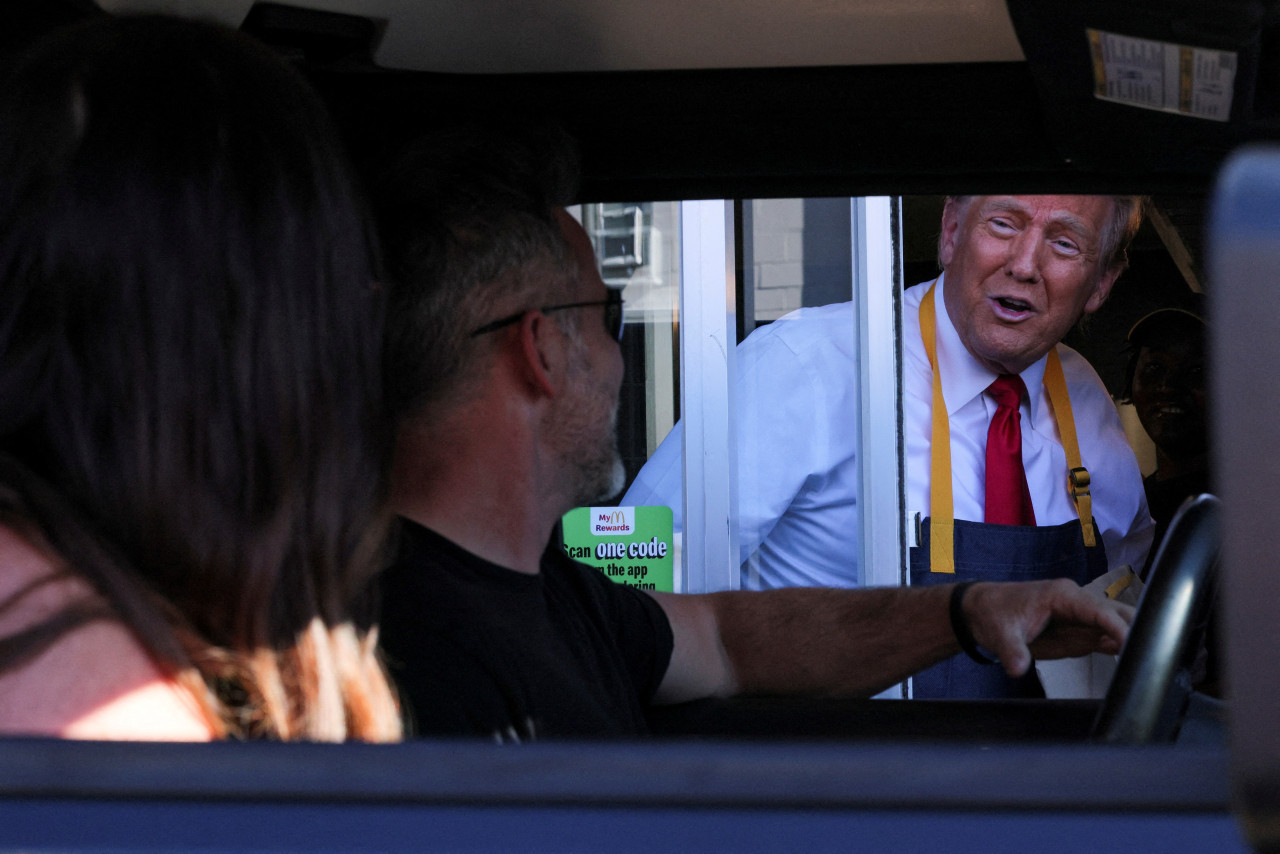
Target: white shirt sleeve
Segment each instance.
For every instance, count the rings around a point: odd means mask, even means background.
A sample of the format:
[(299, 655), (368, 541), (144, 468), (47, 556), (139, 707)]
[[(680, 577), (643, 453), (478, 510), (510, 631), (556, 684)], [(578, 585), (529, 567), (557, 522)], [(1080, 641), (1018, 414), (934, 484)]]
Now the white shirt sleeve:
[[(738, 438), (739, 542), (744, 588), (817, 585), (855, 586), (856, 582), (857, 515), (856, 506), (858, 425), (853, 308), (848, 303), (801, 310), (756, 331), (739, 347), (734, 406)], [(678, 424), (651, 458), (624, 497), (623, 504), (667, 504), (680, 520), (682, 499), (681, 428)]]

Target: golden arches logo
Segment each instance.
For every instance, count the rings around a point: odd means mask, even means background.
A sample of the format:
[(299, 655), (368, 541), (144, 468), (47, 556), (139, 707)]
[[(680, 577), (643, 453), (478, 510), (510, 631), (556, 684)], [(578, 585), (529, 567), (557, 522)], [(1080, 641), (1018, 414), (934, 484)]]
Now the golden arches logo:
[(598, 523), (613, 525), (626, 525), (626, 515), (620, 508), (609, 513), (601, 513), (598, 518)]

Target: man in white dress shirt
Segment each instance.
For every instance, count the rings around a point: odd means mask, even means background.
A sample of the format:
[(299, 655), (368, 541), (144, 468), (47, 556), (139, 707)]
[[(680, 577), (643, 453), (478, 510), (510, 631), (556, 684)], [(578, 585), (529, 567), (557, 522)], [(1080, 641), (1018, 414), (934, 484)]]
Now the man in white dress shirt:
[[(1022, 458), (1036, 526), (996, 525), (1000, 548), (1023, 554), (1022, 534), (1042, 542), (1050, 529), (1060, 538), (1082, 538), (1084, 527), (1069, 489), (1067, 456), (1043, 379), (1053, 350), (1068, 389), (1082, 467), (1089, 472), (1092, 525), (1099, 537), (1066, 567), (1035, 566), (1026, 577), (1065, 575), (1084, 582), (1110, 565), (1142, 566), (1153, 532), (1139, 471), (1106, 388), (1081, 356), (1057, 342), (1083, 316), (1100, 308), (1125, 264), (1126, 247), (1140, 221), (1140, 200), (1130, 197), (1080, 196), (995, 196), (949, 198), (944, 210), (939, 250), (944, 275), (907, 290), (904, 301), (903, 382), (907, 512), (923, 521), (931, 516), (932, 370), (921, 333), (920, 306), (932, 287), (939, 380), (949, 419), (953, 508), (960, 540), (983, 536), (987, 434), (996, 405), (985, 390), (999, 374), (1020, 376), (1027, 394), (1020, 404)], [(766, 588), (797, 585), (850, 586), (856, 584), (857, 415), (852, 308), (845, 304), (800, 310), (752, 334), (739, 348), (738, 388), (740, 546), (745, 588)], [(622, 504), (668, 504), (680, 516), (680, 437), (678, 424), (622, 500)], [(913, 583), (999, 576), (1022, 559), (1002, 561), (999, 569), (961, 564), (955, 573), (929, 571), (921, 551), (929, 525), (913, 526)], [(1058, 542), (1049, 549), (1075, 548)]]

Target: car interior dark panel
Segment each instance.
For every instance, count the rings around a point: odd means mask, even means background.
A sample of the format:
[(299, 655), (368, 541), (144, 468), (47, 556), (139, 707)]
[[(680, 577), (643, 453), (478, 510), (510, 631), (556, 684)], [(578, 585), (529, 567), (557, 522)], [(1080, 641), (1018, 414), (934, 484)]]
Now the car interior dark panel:
[[(388, 147), (447, 122), (520, 124), (523, 117), (556, 122), (577, 139), (583, 152), (583, 199), (749, 197), (948, 192), (994, 184), (1019, 188), (1061, 186), (1060, 166), (1032, 105), (1033, 88), (1024, 65), (975, 64), (955, 67), (844, 68), (720, 71), (625, 72), (511, 77), (454, 77), (416, 72), (374, 72), (364, 76), (316, 71), (313, 78), (349, 135), (357, 159), (376, 158)], [(998, 143), (978, 129), (990, 124), (1005, 128)], [(954, 136), (945, 158), (937, 152), (945, 130)], [(973, 92), (972, 99), (955, 97), (955, 92)], [(1019, 152), (1011, 164), (1008, 151)]]
[[(1144, 2), (1117, 4), (1092, 0), (1056, 6), (1011, 0), (1009, 10), (1039, 92), (1045, 123), (1063, 157), (1085, 171), (1131, 170), (1139, 174), (1199, 172), (1210, 174), (1233, 148), (1248, 140), (1276, 139), (1280, 114), (1275, 110), (1276, 70), (1277, 5), (1273, 2)], [(1229, 120), (1223, 122), (1172, 115), (1096, 99), (1086, 28), (1115, 32), (1136, 38), (1222, 50), (1237, 56), (1234, 99)]]
[[(243, 743), (196, 745), (5, 739), (0, 767), (0, 797), (57, 800), (110, 796), (172, 803), (205, 797), (233, 803), (342, 803), (540, 805), (587, 803), (603, 806), (676, 806), (907, 808), (1097, 809), (1106, 812), (1160, 811), (1174, 807), (1191, 812), (1221, 809), (1229, 797), (1223, 752), (1207, 746), (1153, 749), (1105, 745), (1027, 744), (984, 750), (968, 744), (887, 741), (844, 744), (825, 741), (763, 744), (728, 741), (557, 741), (503, 749), (469, 740), (436, 739), (393, 746)], [(1045, 773), (1020, 775), (1014, 771), (1032, 762)]]
[(792, 739), (799, 741), (815, 739), (868, 742), (894, 740), (917, 742), (1007, 743), (1081, 743), (1089, 737), (1100, 707), (1098, 700), (918, 700), (907, 703), (888, 703), (878, 700), (835, 700), (749, 697), (719, 700), (701, 700), (674, 706), (656, 706), (649, 710), (649, 722), (657, 736), (763, 740)]
[[(1011, 1), (1010, 14), (1028, 57), (1025, 62), (882, 66), (504, 75), (463, 75), (381, 69), (370, 58), (386, 20), (265, 3), (255, 3), (241, 25), (299, 63), (330, 103), (358, 158), (376, 158), (396, 144), (443, 123), (500, 121), (513, 126), (530, 117), (557, 122), (579, 139), (583, 152), (585, 200), (629, 198), (754, 197), (954, 193), (1001, 187), (1017, 192), (1203, 192), (1228, 151), (1246, 139), (1280, 139), (1280, 118), (1269, 100), (1276, 66), (1273, 3), (1179, 4), (1184, 14), (1171, 24), (1161, 4), (1042, 4)], [(1084, 27), (1114, 28), (1138, 37), (1173, 40), (1194, 32), (1203, 44), (1241, 52), (1232, 121), (1217, 123), (1095, 100)], [(86, 13), (85, 4), (58, 0), (66, 20)], [(661, 127), (661, 139), (680, 138), (680, 146), (660, 144), (654, 134)]]
[[(1013, 4), (1014, 21), (1028, 46), (1028, 62), (849, 67), (508, 75), (456, 75), (375, 69), (363, 38), (376, 38), (377, 22), (355, 22), (345, 15), (298, 16), (258, 3), (243, 26), (301, 60), (347, 130), (355, 156), (376, 158), (403, 140), (449, 122), (557, 122), (579, 140), (584, 153), (584, 199), (794, 196), (959, 193), (999, 186), (1018, 192), (1183, 192), (1203, 189), (1226, 153), (1244, 138), (1279, 134), (1274, 123), (1252, 115), (1222, 125), (1094, 100), (1082, 25), (1063, 27), (1061, 9)], [(1227, 47), (1248, 48), (1240, 73), (1240, 103), (1251, 99), (1263, 32), (1256, 15), (1244, 18)], [(1170, 35), (1138, 13), (1099, 16), (1083, 3), (1076, 20), (1117, 27), (1150, 38)], [(659, 127), (663, 138), (679, 137), (680, 146), (655, 144)]]
[(1278, 533), (1273, 510), (1279, 497), (1275, 472), (1275, 425), (1280, 406), (1274, 366), (1278, 357), (1274, 292), (1276, 264), (1280, 262), (1280, 158), (1274, 147), (1246, 149), (1236, 156), (1221, 175), (1210, 219), (1211, 254), (1209, 268), (1216, 281), (1231, 284), (1212, 293), (1215, 317), (1235, 334), (1214, 337), (1211, 353), (1219, 368), (1214, 393), (1214, 424), (1223, 508), (1223, 591), (1229, 618), (1227, 633), (1233, 690), (1230, 738), (1235, 806), (1252, 841), (1260, 851), (1280, 851), (1280, 731), (1276, 727), (1280, 673), (1274, 662), (1275, 608), (1280, 592), (1274, 567)]

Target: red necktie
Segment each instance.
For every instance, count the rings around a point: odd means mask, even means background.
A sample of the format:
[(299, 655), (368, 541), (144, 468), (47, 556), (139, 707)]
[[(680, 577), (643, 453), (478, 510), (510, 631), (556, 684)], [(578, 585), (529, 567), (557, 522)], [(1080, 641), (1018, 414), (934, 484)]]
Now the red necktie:
[(1019, 405), (1026, 391), (1023, 381), (1017, 375), (1001, 375), (985, 390), (997, 404), (997, 409), (990, 423), (986, 448), (985, 497), (985, 521), (991, 524), (1014, 525), (1035, 525), (1034, 513), (1022, 461)]

